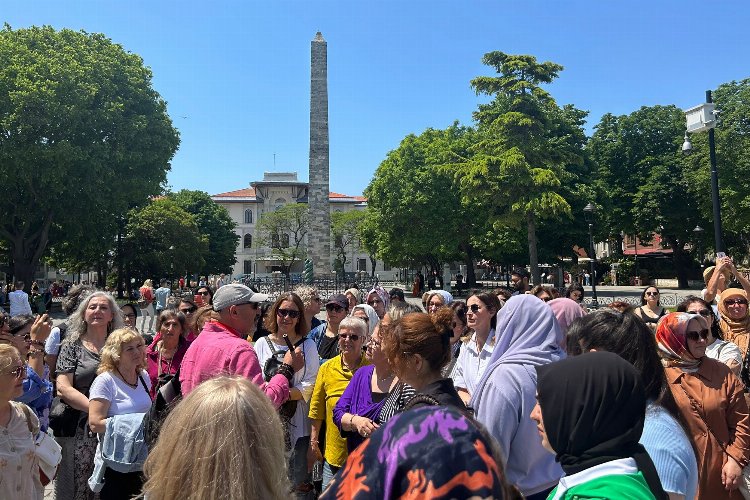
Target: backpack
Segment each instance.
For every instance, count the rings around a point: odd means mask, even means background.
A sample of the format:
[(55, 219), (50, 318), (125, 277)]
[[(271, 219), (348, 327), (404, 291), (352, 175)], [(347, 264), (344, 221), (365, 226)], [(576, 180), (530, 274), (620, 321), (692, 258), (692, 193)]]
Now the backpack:
[(179, 378), (181, 368), (179, 367), (174, 375), (161, 374), (159, 382), (163, 382), (157, 391), (151, 406), (146, 414), (144, 418), (144, 434), (147, 445), (151, 448), (156, 442), (159, 435), (161, 426), (169, 414), (179, 402), (182, 398), (181, 385)]
[[(265, 382), (269, 382), (273, 376), (277, 374), (279, 368), (283, 362), (283, 358), (286, 352), (283, 350), (277, 350), (267, 335), (265, 339), (272, 353), (272, 355), (265, 361), (263, 368), (263, 374)], [(292, 400), (290, 399), (283, 403), (279, 409), (280, 416), (290, 419), (296, 414), (297, 400)], [(302, 344), (307, 338), (304, 337), (294, 344), (294, 349), (295, 348)]]

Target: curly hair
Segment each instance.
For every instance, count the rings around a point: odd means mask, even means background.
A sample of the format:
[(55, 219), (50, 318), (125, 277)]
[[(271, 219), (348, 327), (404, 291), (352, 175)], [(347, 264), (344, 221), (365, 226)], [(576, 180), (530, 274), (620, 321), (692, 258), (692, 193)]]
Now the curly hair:
[[(144, 347), (144, 340), (138, 333), (131, 329), (126, 327), (117, 329), (110, 333), (100, 353), (101, 360), (96, 374), (115, 371), (121, 358), (123, 346), (128, 343), (135, 341), (139, 341), (140, 345)], [(146, 368), (145, 351), (144, 356), (141, 362), (137, 366), (137, 374)]]

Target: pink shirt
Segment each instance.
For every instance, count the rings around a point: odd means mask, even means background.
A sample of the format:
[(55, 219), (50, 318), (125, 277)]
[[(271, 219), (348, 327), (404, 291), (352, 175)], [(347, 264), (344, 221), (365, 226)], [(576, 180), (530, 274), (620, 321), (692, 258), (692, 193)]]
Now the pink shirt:
[(259, 386), (270, 399), (273, 405), (277, 408), (289, 399), (289, 384), (287, 378), (280, 374), (275, 375), (267, 384), (264, 380), (261, 367), (253, 347), (233, 329), (217, 321), (206, 322), (202, 331), (189, 347), (182, 361), (180, 376), (182, 394), (186, 395), (202, 382), (213, 377), (225, 374), (244, 376)]

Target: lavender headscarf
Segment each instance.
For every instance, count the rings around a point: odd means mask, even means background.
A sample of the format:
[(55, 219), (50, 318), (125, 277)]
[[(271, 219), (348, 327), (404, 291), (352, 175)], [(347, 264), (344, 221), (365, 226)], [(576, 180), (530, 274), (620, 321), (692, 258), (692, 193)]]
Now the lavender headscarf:
[(496, 345), (490, 358), (488, 366), (481, 378), (473, 395), (470, 405), (476, 409), (482, 395), (484, 386), (496, 368), (501, 364), (514, 364), (536, 366), (547, 364), (565, 358), (565, 352), (559, 345), (557, 340), (563, 337), (560, 327), (550, 307), (544, 302), (529, 294), (520, 294), (509, 299), (497, 315), (496, 336)]
[(390, 304), (390, 297), (387, 291), (381, 286), (376, 286), (371, 290), (369, 291), (366, 297), (366, 302), (369, 301), (370, 296), (374, 293), (377, 294), (381, 301), (383, 302), (385, 310), (387, 311)]

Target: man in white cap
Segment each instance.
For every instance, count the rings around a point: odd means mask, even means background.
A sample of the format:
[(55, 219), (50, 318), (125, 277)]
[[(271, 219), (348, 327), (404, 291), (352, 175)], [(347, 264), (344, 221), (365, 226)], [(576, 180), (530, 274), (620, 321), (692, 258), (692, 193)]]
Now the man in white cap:
[(223, 286), (217, 290), (213, 297), (213, 309), (218, 315), (218, 319), (207, 321), (198, 337), (192, 343), (185, 354), (180, 370), (181, 394), (186, 395), (202, 382), (213, 377), (221, 375), (238, 375), (246, 377), (258, 385), (270, 399), (276, 409), (288, 400), (290, 383), (296, 371), (304, 367), (304, 358), (299, 348), (287, 352), (277, 373), (266, 383), (255, 351), (245, 337), (253, 332), (260, 303), (268, 299), (267, 295), (254, 292), (246, 286), (234, 283)]

